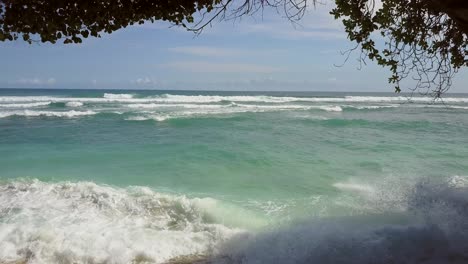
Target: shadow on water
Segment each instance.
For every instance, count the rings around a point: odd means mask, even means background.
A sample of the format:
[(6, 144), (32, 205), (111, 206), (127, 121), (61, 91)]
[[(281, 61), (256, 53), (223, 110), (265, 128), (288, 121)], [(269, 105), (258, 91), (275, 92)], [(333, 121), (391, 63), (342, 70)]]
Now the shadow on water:
[(423, 181), (416, 185), (409, 194), (404, 217), (392, 215), (349, 217), (338, 219), (325, 219), (301, 222), (291, 226), (263, 232), (258, 234), (244, 233), (238, 235), (223, 243), (215, 256), (206, 257), (194, 256), (175, 259), (168, 263), (276, 263), (280, 264), (305, 263), (334, 264), (346, 263), (357, 264), (385, 263), (432, 264), (455, 263), (468, 263), (468, 188), (457, 187), (446, 184)]

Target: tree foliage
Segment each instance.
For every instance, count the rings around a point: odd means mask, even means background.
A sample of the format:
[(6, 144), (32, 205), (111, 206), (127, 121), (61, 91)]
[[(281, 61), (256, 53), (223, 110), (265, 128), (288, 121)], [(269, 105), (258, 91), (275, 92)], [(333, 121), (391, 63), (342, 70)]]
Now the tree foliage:
[(395, 84), (396, 93), (401, 91), (400, 84), (402, 80), (410, 78), (416, 82), (415, 86), (409, 87), (414, 91), (439, 97), (450, 88), (453, 75), (462, 67), (468, 66), (467, 37), (468, 22), (464, 21), (464, 15), (468, 20), (468, 1), (432, 0), (382, 0), (381, 7), (377, 8), (374, 0), (336, 0), (336, 6), (331, 13), (337, 19), (342, 19), (348, 38), (357, 44), (354, 49), (360, 49), (362, 63), (367, 59), (375, 61), (382, 66), (390, 68), (391, 74), (389, 82)]
[(126, 26), (136, 24), (142, 24), (146, 21), (166, 20), (178, 25), (184, 21), (193, 22), (193, 14), (202, 10), (210, 11), (222, 1), (220, 0), (180, 0), (164, 1), (142, 0), (16, 0), (0, 0), (0, 40), (15, 40), (19, 38), (29, 42), (35, 41), (35, 35), (39, 36), (40, 41), (54, 43), (60, 39), (65, 43), (81, 43), (82, 39), (90, 36), (97, 37), (103, 32), (110, 33)]
[[(468, 66), (467, 53), (468, 18), (468, 0), (381, 0), (377, 8), (375, 0), (335, 0), (336, 7), (331, 11), (331, 15), (342, 21), (349, 39), (357, 45), (349, 51), (360, 50), (360, 63), (365, 63), (367, 59), (375, 61), (380, 65), (389, 68), (392, 74), (388, 81), (394, 84), (397, 92), (401, 91), (400, 84), (403, 79), (412, 79), (416, 81), (415, 91), (432, 94), (437, 97), (446, 91), (451, 85), (452, 76), (462, 67)], [(306, 12), (308, 4), (315, 4), (315, 0), (174, 0), (166, 1), (136, 0), (0, 0), (0, 41), (21, 39), (30, 43), (39, 41), (55, 43), (60, 40), (66, 43), (81, 43), (83, 38), (100, 36), (103, 32), (110, 33), (129, 25), (140, 24), (150, 21), (164, 20), (185, 27), (189, 30), (199, 33), (216, 19), (235, 19), (258, 12), (266, 8), (274, 8), (291, 21), (298, 22)]]

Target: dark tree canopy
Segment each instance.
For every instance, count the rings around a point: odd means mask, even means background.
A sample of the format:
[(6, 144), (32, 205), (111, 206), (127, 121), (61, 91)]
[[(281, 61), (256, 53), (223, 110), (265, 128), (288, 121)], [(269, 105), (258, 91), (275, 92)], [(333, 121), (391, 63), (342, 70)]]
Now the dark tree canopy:
[(438, 97), (450, 88), (453, 75), (462, 67), (468, 66), (468, 54), (467, 50), (468, 40), (468, 1), (464, 0), (382, 0), (382, 7), (376, 8), (374, 0), (336, 0), (336, 6), (331, 13), (337, 19), (342, 19), (348, 38), (357, 44), (354, 49), (360, 49), (362, 63), (367, 59), (374, 60), (380, 65), (390, 68), (392, 74), (388, 82), (395, 84), (396, 93), (401, 91), (400, 82), (409, 78), (415, 81), (417, 85), (411, 86), (413, 91)]
[[(438, 97), (450, 87), (453, 74), (463, 67), (468, 66), (467, 38), (468, 34), (468, 0), (380, 0), (380, 5), (376, 6), (376, 0), (334, 0), (336, 6), (330, 14), (342, 21), (349, 40), (356, 43), (356, 47), (349, 51), (357, 50), (361, 52), (360, 61), (364, 64), (368, 58), (389, 69), (392, 74), (388, 81), (394, 84), (397, 92), (401, 91), (400, 84), (402, 80), (413, 79), (416, 83), (413, 90)], [(82, 39), (90, 36), (98, 37), (103, 33), (109, 33), (130, 25), (163, 20), (185, 27), (189, 30), (199, 33), (215, 19), (233, 19), (252, 14), (265, 8), (274, 8), (291, 21), (298, 22), (306, 11), (308, 4), (316, 4), (315, 0), (173, 0), (164, 1), (143, 0), (0, 0), (0, 41), (21, 39), (30, 43), (42, 41), (47, 42), (81, 43)]]
[(193, 14), (202, 10), (211, 11), (216, 5), (220, 4), (222, 0), (199, 0), (195, 1), (189, 0), (158, 1), (150, 0), (62, 0), (0, 0), (0, 40), (15, 40), (20, 38), (31, 43), (37, 34), (42, 42), (55, 42), (62, 39), (66, 43), (81, 43), (83, 38), (90, 36), (98, 37), (101, 32), (109, 33), (136, 23), (142, 24), (146, 21), (166, 20), (178, 25), (184, 21), (193, 22)]

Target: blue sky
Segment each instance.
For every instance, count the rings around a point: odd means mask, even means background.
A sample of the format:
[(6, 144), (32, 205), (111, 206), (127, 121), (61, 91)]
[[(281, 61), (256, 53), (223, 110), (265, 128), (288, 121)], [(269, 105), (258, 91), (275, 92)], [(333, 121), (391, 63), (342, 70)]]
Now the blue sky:
[[(174, 27), (162, 22), (130, 27), (99, 38), (86, 39), (82, 44), (73, 45), (53, 44), (28, 44), (21, 42), (10, 42), (0, 43), (0, 57), (4, 63), (0, 63), (0, 87), (9, 88), (94, 88), (143, 89), (191, 89), (214, 90), (290, 90), (313, 91), (370, 91), (393, 92), (393, 87), (387, 83), (389, 71), (370, 63), (361, 70), (357, 69), (358, 63), (353, 57), (342, 67), (334, 66), (343, 64), (345, 57), (339, 53), (353, 46), (346, 38), (342, 26), (329, 15), (330, 5), (320, 5), (315, 8), (310, 8), (298, 25), (293, 25), (272, 10), (266, 10), (263, 15), (258, 14), (253, 17), (244, 17), (241, 21), (215, 22), (198, 36), (181, 28)], [(460, 71), (455, 80), (451, 92), (468, 92), (468, 80), (466, 71)]]

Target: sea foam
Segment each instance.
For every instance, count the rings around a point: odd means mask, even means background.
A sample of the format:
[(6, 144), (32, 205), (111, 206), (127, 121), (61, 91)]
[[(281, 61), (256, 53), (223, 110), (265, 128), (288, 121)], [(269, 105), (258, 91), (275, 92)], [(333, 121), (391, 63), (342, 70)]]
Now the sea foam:
[[(323, 111), (333, 113), (336, 117), (340, 112), (355, 111), (381, 111), (388, 108), (398, 108), (404, 110), (411, 108), (436, 108), (442, 111), (464, 111), (468, 108), (464, 103), (468, 103), (468, 98), (447, 97), (442, 101), (427, 97), (415, 97), (409, 98), (402, 96), (354, 96), (332, 97), (303, 97), (255, 95), (184, 95), (166, 94), (134, 98), (133, 94), (104, 93), (103, 97), (76, 97), (54, 96), (0, 96), (0, 109), (9, 111), (0, 111), (0, 118), (10, 116), (40, 116), (61, 117), (65, 118), (96, 114), (96, 112), (105, 113), (131, 113), (130, 118), (127, 114), (121, 118), (128, 120), (151, 120), (162, 121), (181, 118), (228, 117), (234, 114), (285, 111)], [(56, 110), (56, 103), (74, 109), (80, 107), (81, 111), (60, 112), (56, 111), (38, 111), (37, 107), (42, 107), (41, 110), (50, 110)]]
[(328, 103), (405, 103), (409, 102), (424, 103), (468, 103), (468, 98), (464, 97), (448, 97), (440, 99), (435, 99), (431, 97), (380, 96), (356, 96), (334, 97), (298, 97), (284, 96), (286, 97), (261, 95), (251, 96), (232, 96), (210, 95), (175, 95), (167, 94), (140, 98), (136, 98), (131, 94), (117, 94), (105, 93), (102, 98), (97, 97), (91, 98), (85, 97), (81, 98), (79, 97), (25, 96), (0, 96), (0, 102), (39, 102), (43, 101), (62, 102), (72, 101), (101, 103), (110, 102), (135, 103), (207, 103), (234, 102), (283, 103), (297, 102)]
[(22, 111), (18, 111), (0, 112), (0, 118), (3, 118), (11, 116), (37, 117), (39, 116), (54, 117), (65, 117), (69, 118), (83, 116), (93, 115), (97, 114), (97, 112), (91, 111), (77, 111), (73, 110), (69, 111), (38, 111), (28, 110), (24, 110)]
[(46, 183), (34, 180), (32, 181), (16, 181), (0, 185), (0, 262), (55, 263), (161, 263), (178, 256), (213, 252), (215, 245), (241, 231), (210, 221), (214, 217), (209, 213), (218, 205), (214, 199), (189, 199), (184, 196), (164, 195), (143, 187), (131, 187), (124, 189), (95, 184), (90, 182), (68, 183)]
[(68, 101), (65, 105), (68, 107), (79, 107), (83, 106), (83, 103), (81, 102), (70, 101), (69, 103)]
[[(348, 263), (364, 264), (379, 263), (465, 263), (468, 258), (468, 191), (466, 187), (466, 177), (455, 176), (444, 182), (422, 179), (410, 185), (401, 184), (395, 195), (400, 197), (392, 201), (401, 205), (386, 207), (385, 202), (379, 205), (384, 209), (403, 207), (399, 212), (389, 210), (376, 214), (305, 219), (280, 226), (273, 225), (259, 232), (245, 231), (222, 223), (224, 219), (230, 220), (238, 218), (246, 222), (253, 222), (256, 218), (235, 208), (220, 206), (219, 201), (211, 198), (188, 198), (182, 195), (161, 194), (145, 187), (119, 188), (87, 182), (76, 182), (47, 183), (36, 180), (16, 180), (0, 184), (0, 261), (7, 262), (50, 263), (164, 263), (177, 257), (203, 255), (206, 263), (319, 263), (323, 264)], [(386, 193), (395, 191), (385, 185), (369, 187), (355, 183), (334, 184), (344, 192), (365, 192), (368, 199), (387, 198)], [(276, 204), (266, 204), (275, 210), (284, 210)], [(310, 202), (319, 202), (319, 198)]]
[(47, 101), (45, 102), (27, 103), (16, 103), (4, 104), (0, 104), (0, 108), (32, 108), (37, 107), (50, 105), (53, 102)]
[(104, 93), (103, 97), (109, 99), (129, 99), (133, 98), (133, 95), (131, 94), (118, 94), (108, 93)]
[[(460, 184), (460, 177), (452, 177), (447, 183), (424, 179), (407, 188), (394, 203), (398, 202), (403, 209), (400, 213), (389, 211), (373, 215), (362, 215), (304, 220), (299, 221), (292, 225), (277, 227), (258, 233), (239, 233), (221, 245), (218, 254), (213, 257), (213, 263), (247, 263), (300, 264), (304, 263), (339, 264), (404, 263), (415, 264), (442, 263), (468, 263), (468, 190)], [(380, 192), (389, 192), (390, 190), (378, 189), (356, 184), (337, 184), (336, 186), (345, 191), (357, 191), (378, 196)], [(454, 178), (457, 183), (452, 183)], [(461, 181), (465, 184), (465, 179)]]

